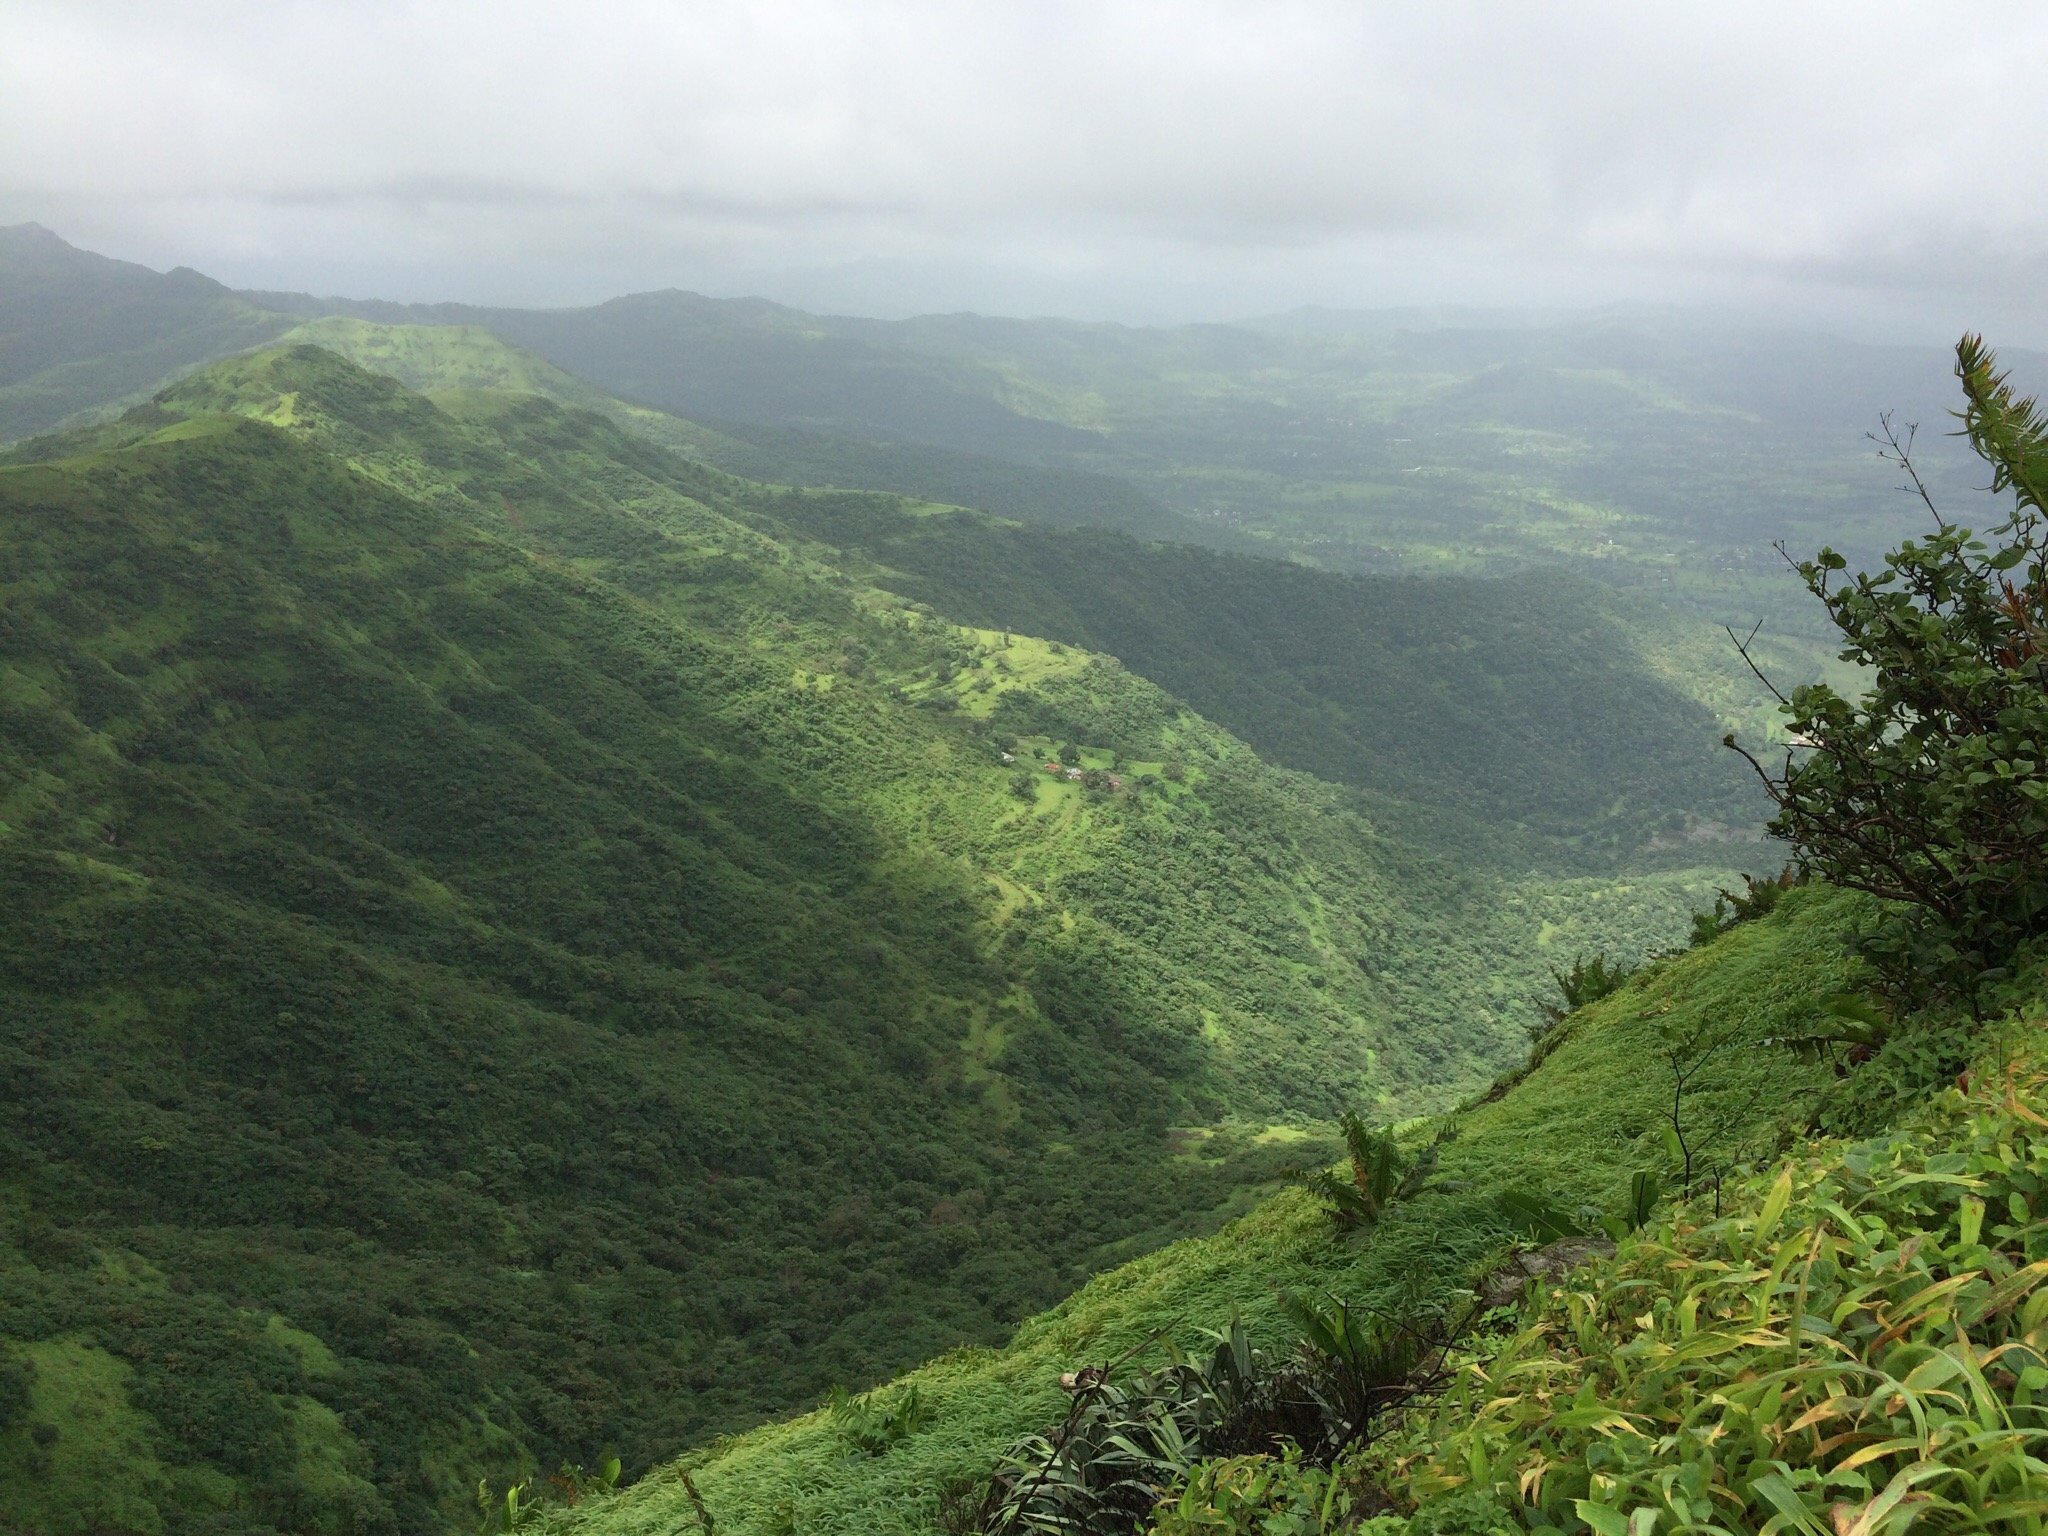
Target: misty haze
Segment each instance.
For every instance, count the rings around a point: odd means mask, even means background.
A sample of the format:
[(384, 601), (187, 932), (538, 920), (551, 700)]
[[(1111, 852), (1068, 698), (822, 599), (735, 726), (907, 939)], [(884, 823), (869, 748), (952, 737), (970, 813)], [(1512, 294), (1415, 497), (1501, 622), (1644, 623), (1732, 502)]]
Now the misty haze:
[(2030, 192), (2048, 22), (2034, 7), (1194, 4), (18, 4), (0, 9), (0, 1536), (1422, 1536), (2037, 1532), (2048, 1500), (2048, 469), (2048, 216)]

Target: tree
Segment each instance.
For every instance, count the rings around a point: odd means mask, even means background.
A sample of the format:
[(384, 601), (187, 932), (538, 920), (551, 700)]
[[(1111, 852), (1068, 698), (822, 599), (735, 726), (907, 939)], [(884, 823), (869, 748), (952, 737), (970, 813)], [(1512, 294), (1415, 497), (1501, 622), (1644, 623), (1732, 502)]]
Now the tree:
[(1713, 1141), (1726, 1124), (1703, 1129), (1688, 1119), (1686, 1097), (1710, 1062), (1734, 1040), (1731, 1030), (1719, 1020), (1709, 1017), (1690, 1021), (1682, 1027), (1658, 1026), (1659, 1047), (1670, 1071), (1672, 1099), (1665, 1113), (1667, 1147), (1678, 1166), (1681, 1196), (1689, 1199), (1693, 1191), (1697, 1158), (1706, 1145)]
[(1964, 399), (1961, 433), (1992, 470), (1992, 492), (2012, 495), (2012, 510), (1981, 539), (1940, 512), (1911, 460), (1912, 427), (1898, 433), (1886, 416), (1878, 442), (1934, 518), (1934, 530), (1886, 555), (1882, 572), (1845, 577), (1845, 558), (1828, 547), (1795, 567), (1845, 640), (1842, 657), (1864, 668), (1870, 690), (1853, 701), (1818, 683), (1779, 695), (1793, 744), (1776, 770), (1727, 737), (1755, 769), (1778, 808), (1770, 829), (1791, 844), (1802, 864), (1835, 883), (1883, 897), (1895, 905), (1867, 948), (1891, 984), (1908, 992), (1952, 991), (1972, 1002), (2048, 924), (2048, 503), (2048, 423), (2032, 398), (2019, 399), (1979, 337), (1966, 334), (1955, 351)]

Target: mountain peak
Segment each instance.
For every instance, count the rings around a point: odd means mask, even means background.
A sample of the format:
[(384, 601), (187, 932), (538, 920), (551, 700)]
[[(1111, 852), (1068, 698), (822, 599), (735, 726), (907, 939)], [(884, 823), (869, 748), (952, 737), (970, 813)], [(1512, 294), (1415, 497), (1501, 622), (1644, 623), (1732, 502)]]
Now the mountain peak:
[(45, 259), (99, 259), (71, 244), (42, 224), (31, 221), (12, 225), (0, 226), (0, 260), (15, 260), (34, 257)]
[(35, 221), (26, 221), (19, 224), (0, 226), (0, 243), (37, 243), (74, 249), (52, 230)]

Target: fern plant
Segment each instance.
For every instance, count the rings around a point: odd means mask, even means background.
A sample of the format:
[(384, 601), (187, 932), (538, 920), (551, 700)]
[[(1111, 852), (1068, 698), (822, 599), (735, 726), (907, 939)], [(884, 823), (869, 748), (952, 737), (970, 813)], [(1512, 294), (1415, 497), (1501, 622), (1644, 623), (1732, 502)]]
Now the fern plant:
[(1540, 1003), (1540, 1021), (1531, 1028), (1532, 1039), (1541, 1040), (1571, 1013), (1618, 991), (1637, 970), (1634, 965), (1618, 961), (1610, 962), (1605, 954), (1596, 954), (1589, 959), (1582, 956), (1576, 959), (1568, 972), (1551, 967), (1550, 973), (1559, 990), (1562, 1003)]
[(886, 1397), (873, 1392), (850, 1396), (842, 1386), (833, 1388), (826, 1406), (835, 1426), (854, 1449), (869, 1457), (880, 1456), (927, 1427), (931, 1418), (931, 1409), (914, 1384)]
[(1355, 1112), (1345, 1112), (1339, 1119), (1346, 1146), (1348, 1167), (1344, 1173), (1327, 1168), (1311, 1171), (1305, 1178), (1306, 1186), (1325, 1204), (1332, 1220), (1342, 1229), (1364, 1229), (1376, 1223), (1387, 1206), (1402, 1192), (1404, 1163), (1391, 1132), (1373, 1129)]

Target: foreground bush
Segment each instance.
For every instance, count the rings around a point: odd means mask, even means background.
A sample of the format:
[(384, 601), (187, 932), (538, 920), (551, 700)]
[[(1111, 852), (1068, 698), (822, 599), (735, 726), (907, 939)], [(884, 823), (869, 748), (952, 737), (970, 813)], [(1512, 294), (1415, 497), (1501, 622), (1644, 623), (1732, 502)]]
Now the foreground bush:
[(1489, 1357), (1472, 1359), (1448, 1396), (1411, 1433), (1409, 1455), (1387, 1457), (1377, 1473), (1420, 1505), (1412, 1521), (1385, 1526), (1420, 1531), (1553, 1530), (1627, 1536), (1698, 1530), (1874, 1536), (1921, 1530), (2039, 1530), (2048, 1503), (2048, 1207), (2048, 1076), (2034, 1069), (1947, 1094), (1922, 1128), (1784, 1168), (1735, 1214), (1702, 1226), (1686, 1211), (1551, 1294), (1527, 1326)]
[(1982, 539), (1947, 518), (1927, 495), (1910, 460), (1910, 439), (1886, 432), (1893, 458), (1920, 491), (1936, 526), (1887, 555), (1882, 572), (1844, 578), (1845, 558), (1827, 547), (1797, 569), (1846, 642), (1841, 656), (1865, 669), (1869, 691), (1853, 701), (1821, 683), (1796, 689), (1783, 704), (1795, 748), (1775, 772), (1745, 751), (1779, 807), (1771, 829), (1791, 843), (1804, 864), (1831, 881), (1897, 902), (1897, 917), (1874, 940), (1872, 955), (1902, 992), (1953, 991), (1973, 1000), (2048, 923), (2048, 521), (2048, 424), (2031, 398), (2019, 399), (1979, 338), (1967, 335), (1958, 346), (1956, 371), (1964, 391), (1963, 432), (1992, 473), (1992, 490), (2012, 494), (2012, 511)]

